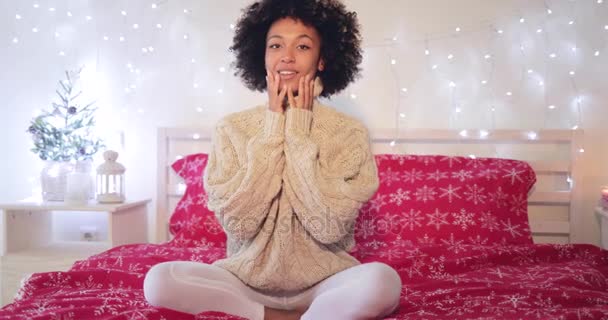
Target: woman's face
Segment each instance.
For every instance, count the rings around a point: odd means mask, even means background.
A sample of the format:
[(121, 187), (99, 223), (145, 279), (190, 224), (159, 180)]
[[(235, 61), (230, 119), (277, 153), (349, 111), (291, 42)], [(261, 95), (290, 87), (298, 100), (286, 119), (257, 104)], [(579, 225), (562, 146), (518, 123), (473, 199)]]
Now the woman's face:
[(317, 71), (323, 70), (324, 66), (324, 61), (320, 57), (321, 38), (314, 27), (304, 25), (301, 21), (290, 18), (283, 18), (274, 22), (269, 29), (266, 39), (265, 62), (266, 68), (276, 76), (280, 76), (280, 89), (284, 84), (291, 85), (292, 91), (297, 95), (299, 79), (310, 73), (314, 76)]

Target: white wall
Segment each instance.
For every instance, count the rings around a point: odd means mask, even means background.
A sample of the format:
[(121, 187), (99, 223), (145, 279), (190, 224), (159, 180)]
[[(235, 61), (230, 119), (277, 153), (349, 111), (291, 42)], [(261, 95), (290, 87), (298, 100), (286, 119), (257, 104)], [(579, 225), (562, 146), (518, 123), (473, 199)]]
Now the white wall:
[[(584, 183), (586, 242), (599, 244), (598, 224), (592, 213), (602, 184), (608, 184), (608, 147), (604, 138), (608, 133), (604, 123), (608, 118), (605, 77), (607, 73), (608, 3), (599, 4), (594, 0), (529, 1), (443, 0), (347, 0), (346, 5), (357, 12), (362, 26), (365, 49), (363, 78), (327, 103), (341, 110), (356, 116), (373, 128), (384, 127), (518, 129), (569, 128), (576, 125), (585, 130)], [(33, 9), (32, 2), (0, 0), (0, 112), (0, 151), (0, 202), (29, 197), (37, 186), (42, 163), (30, 150), (31, 140), (25, 131), (35, 109), (47, 108), (56, 96), (54, 92), (64, 70), (86, 64), (93, 74), (84, 84), (85, 94), (98, 100), (97, 126), (111, 137), (116, 130), (125, 132), (125, 147), (118, 160), (127, 166), (127, 194), (133, 198), (154, 198), (156, 190), (156, 128), (163, 126), (212, 126), (221, 116), (264, 102), (264, 94), (249, 92), (233, 75), (229, 65), (233, 58), (227, 53), (232, 37), (230, 24), (235, 22), (241, 10), (250, 0), (159, 1), (157, 9), (151, 9), (152, 1), (38, 1), (39, 9)], [(140, 70), (139, 77), (126, 67), (127, 63)], [(142, 48), (154, 47), (154, 54), (143, 54)], [(123, 90), (131, 84), (137, 87), (129, 93)], [(554, 60), (547, 57), (552, 51), (558, 55)], [(582, 97), (580, 109), (576, 102), (577, 95)], [(567, 72), (571, 70), (577, 71), (572, 79)], [(548, 16), (545, 4), (554, 12)], [(493, 55), (489, 60), (483, 59), (486, 53)], [(505, 30), (501, 36), (495, 29)], [(121, 34), (127, 41), (118, 41)], [(14, 19), (18, 12), (22, 20)]]

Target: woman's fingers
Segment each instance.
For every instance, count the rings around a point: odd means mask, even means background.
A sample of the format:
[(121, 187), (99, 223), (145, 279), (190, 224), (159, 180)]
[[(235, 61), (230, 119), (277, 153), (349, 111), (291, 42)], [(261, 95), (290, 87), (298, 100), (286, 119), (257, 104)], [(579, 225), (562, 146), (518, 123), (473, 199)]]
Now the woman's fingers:
[(284, 84), (282, 89), (280, 93), (279, 92), (278, 101), (283, 102), (287, 91), (287, 85)]
[(288, 101), (291, 108), (297, 108), (296, 102), (292, 91), (291, 85), (289, 85), (287, 92), (288, 97)]
[(313, 97), (311, 95), (310, 84), (311, 74), (308, 74), (306, 78), (305, 86), (304, 89), (305, 105), (308, 110), (312, 110), (312, 99)]

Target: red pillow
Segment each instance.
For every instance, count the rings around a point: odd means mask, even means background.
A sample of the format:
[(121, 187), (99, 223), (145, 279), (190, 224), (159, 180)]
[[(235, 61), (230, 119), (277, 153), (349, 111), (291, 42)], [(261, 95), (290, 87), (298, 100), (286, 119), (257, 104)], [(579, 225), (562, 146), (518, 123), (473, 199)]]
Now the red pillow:
[(170, 218), (169, 225), (170, 232), (175, 236), (171, 243), (182, 246), (201, 246), (226, 247), (226, 235), (216, 218), (213, 212), (207, 208), (207, 195), (203, 187), (203, 172), (207, 162), (208, 154), (199, 153), (187, 156), (174, 162), (171, 166), (178, 176), (183, 178), (186, 185), (185, 193), (177, 205), (174, 212)]
[(523, 161), (493, 158), (452, 157), (437, 155), (410, 155), (376, 154), (375, 159), (377, 164), (380, 186), (373, 198), (363, 205), (355, 227), (355, 238), (359, 249), (389, 247), (402, 245), (443, 244), (454, 246), (457, 251), (459, 244), (491, 245), (495, 243), (531, 244), (532, 240), (527, 213), (527, 203), (528, 193), (536, 181), (536, 176), (530, 165)]

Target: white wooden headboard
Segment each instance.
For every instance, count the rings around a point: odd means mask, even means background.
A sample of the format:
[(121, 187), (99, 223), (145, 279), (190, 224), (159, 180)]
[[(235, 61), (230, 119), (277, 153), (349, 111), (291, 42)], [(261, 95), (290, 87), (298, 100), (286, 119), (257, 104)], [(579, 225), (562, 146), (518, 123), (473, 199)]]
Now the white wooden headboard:
[[(370, 129), (373, 153), (428, 154), (454, 155), (477, 157), (497, 157), (524, 160), (530, 163), (537, 175), (537, 182), (529, 200), (529, 217), (535, 243), (576, 243), (584, 231), (582, 227), (582, 184), (579, 165), (583, 153), (582, 146), (583, 130), (543, 130), (534, 132), (518, 130), (496, 130), (490, 131), (474, 130), (414, 129), (401, 130), (397, 133), (392, 129)], [(163, 242), (169, 239), (168, 220), (183, 193), (184, 187), (180, 177), (175, 174), (170, 166), (179, 157), (194, 153), (209, 152), (211, 144), (211, 128), (158, 128), (158, 182), (156, 220), (156, 242)]]

